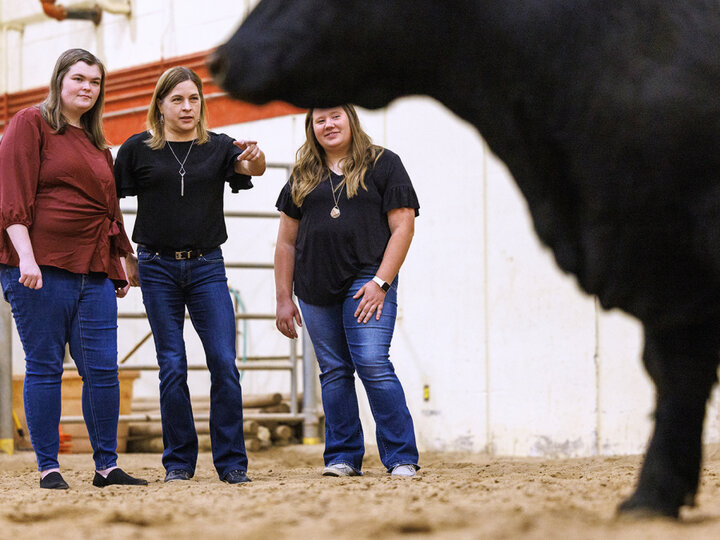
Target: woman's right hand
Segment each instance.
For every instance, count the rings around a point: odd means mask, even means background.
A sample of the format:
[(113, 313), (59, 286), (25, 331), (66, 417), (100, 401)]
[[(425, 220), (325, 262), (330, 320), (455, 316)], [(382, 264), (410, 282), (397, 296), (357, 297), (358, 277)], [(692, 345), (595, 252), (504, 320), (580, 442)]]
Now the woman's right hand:
[(34, 253), (27, 226), (19, 223), (8, 225), (6, 231), (20, 260), (18, 266), (20, 273), (19, 283), (31, 289), (39, 289), (43, 287), (42, 274), (34, 256)]
[(21, 259), (19, 265), (20, 277), (18, 281), (26, 287), (33, 289), (41, 289), (43, 284), (41, 270), (34, 259), (30, 260), (25, 259)]
[(276, 326), (281, 333), (287, 337), (295, 340), (298, 336), (294, 323), (296, 322), (299, 327), (302, 327), (302, 322), (299, 310), (291, 298), (283, 301), (278, 301), (276, 311)]

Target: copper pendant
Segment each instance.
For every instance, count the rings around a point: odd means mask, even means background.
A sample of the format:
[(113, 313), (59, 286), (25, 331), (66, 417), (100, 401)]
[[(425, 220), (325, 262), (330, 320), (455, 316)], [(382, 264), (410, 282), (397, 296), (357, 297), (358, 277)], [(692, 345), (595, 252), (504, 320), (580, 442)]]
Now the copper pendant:
[(332, 218), (337, 219), (340, 215), (341, 213), (339, 208), (337, 207), (339, 206), (334, 206), (331, 211), (330, 214), (330, 215)]

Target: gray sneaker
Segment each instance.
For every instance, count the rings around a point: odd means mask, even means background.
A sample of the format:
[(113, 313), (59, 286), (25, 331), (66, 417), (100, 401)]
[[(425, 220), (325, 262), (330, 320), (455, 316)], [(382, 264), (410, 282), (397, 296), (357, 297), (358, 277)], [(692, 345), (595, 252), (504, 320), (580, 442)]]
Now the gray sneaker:
[(361, 475), (351, 467), (343, 463), (337, 463), (328, 466), (324, 468), (322, 474), (324, 476), (341, 477), (356, 476)]
[(416, 477), (416, 469), (413, 465), (409, 464), (402, 464), (394, 467), (391, 472), (391, 476), (398, 477)]

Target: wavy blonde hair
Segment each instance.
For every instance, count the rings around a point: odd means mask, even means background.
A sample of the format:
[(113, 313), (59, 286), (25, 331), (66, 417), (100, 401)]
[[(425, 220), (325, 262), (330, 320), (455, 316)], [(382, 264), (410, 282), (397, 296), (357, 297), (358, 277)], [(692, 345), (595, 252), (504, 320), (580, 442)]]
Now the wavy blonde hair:
[(144, 142), (152, 149), (156, 150), (163, 148), (166, 142), (164, 132), (164, 123), (158, 102), (166, 97), (179, 83), (189, 80), (193, 82), (197, 88), (201, 103), (200, 116), (196, 130), (196, 144), (205, 144), (209, 139), (207, 120), (207, 107), (202, 88), (202, 80), (193, 70), (183, 66), (177, 66), (168, 69), (161, 75), (156, 85), (152, 99), (148, 109), (146, 125), (152, 136)]
[(105, 150), (108, 146), (102, 127), (102, 119), (104, 107), (105, 84), (106, 72), (103, 64), (96, 56), (84, 49), (75, 48), (67, 50), (60, 55), (55, 65), (49, 87), (49, 92), (45, 100), (39, 106), (42, 115), (46, 122), (59, 134), (63, 134), (68, 126), (67, 120), (63, 114), (61, 97), (62, 91), (62, 81), (72, 66), (79, 62), (83, 62), (88, 65), (98, 67), (101, 74), (100, 90), (94, 106), (80, 116), (81, 126), (93, 144), (100, 150)]
[[(296, 161), (291, 173), (293, 181), (291, 190), (293, 201), (297, 206), (301, 206), (305, 198), (324, 180), (329, 177), (330, 172), (325, 161), (326, 153), (317, 140), (313, 127), (313, 113), (315, 109), (311, 108), (307, 113), (305, 119), (306, 140), (296, 153)], [(369, 167), (375, 163), (385, 149), (372, 143), (371, 139), (362, 128), (356, 111), (353, 105), (347, 104), (341, 105), (348, 118), (352, 137), (351, 142), (350, 153), (341, 163), (348, 198), (354, 197), (358, 192), (360, 186), (367, 191), (364, 178)]]

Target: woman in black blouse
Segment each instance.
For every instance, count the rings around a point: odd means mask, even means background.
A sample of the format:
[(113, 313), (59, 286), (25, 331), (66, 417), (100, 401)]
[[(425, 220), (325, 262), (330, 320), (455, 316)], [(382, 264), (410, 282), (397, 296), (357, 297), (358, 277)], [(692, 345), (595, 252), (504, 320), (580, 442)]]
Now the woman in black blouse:
[(186, 67), (175, 67), (166, 71), (158, 81), (148, 113), (148, 131), (131, 136), (120, 148), (115, 165), (115, 175), (119, 197), (138, 196), (138, 209), (132, 238), (138, 245), (138, 258), (128, 257), (128, 279), (131, 285), (140, 285), (149, 322), (153, 332), (160, 371), (160, 402), (164, 444), (163, 463), (166, 470), (165, 481), (189, 480), (195, 473), (198, 445), (187, 382), (187, 361), (183, 336), (185, 307), (202, 342), (211, 376), (210, 403), (210, 433), (214, 465), (221, 480), (233, 484), (249, 482), (243, 432), (242, 395), (236, 363), (235, 320), (220, 245), (227, 240), (223, 209), (223, 193), (227, 182), (234, 192), (252, 187), (249, 175), (262, 175), (265, 169), (264, 154), (254, 141), (236, 141), (225, 135), (208, 131), (206, 107), (199, 76)]
[(292, 299), (293, 286), (319, 362), (323, 404), (326, 417), (325, 476), (355, 476), (361, 474), (364, 442), (354, 382), (355, 371), (363, 383), (377, 427), (376, 434), (381, 461), (391, 475), (408, 477), (416, 474), (418, 458), (412, 419), (407, 407), (403, 390), (389, 359), (389, 352), (397, 311), (397, 275), (410, 246), (419, 205), (410, 180), (398, 155), (375, 145), (361, 127), (355, 110), (351, 105), (310, 110), (305, 118), (306, 141), (298, 151), (291, 177), (276, 201), (281, 217), (275, 255), (275, 274), (277, 303), (276, 326), (289, 338), (297, 338), (295, 323), (302, 325), (300, 313)]

